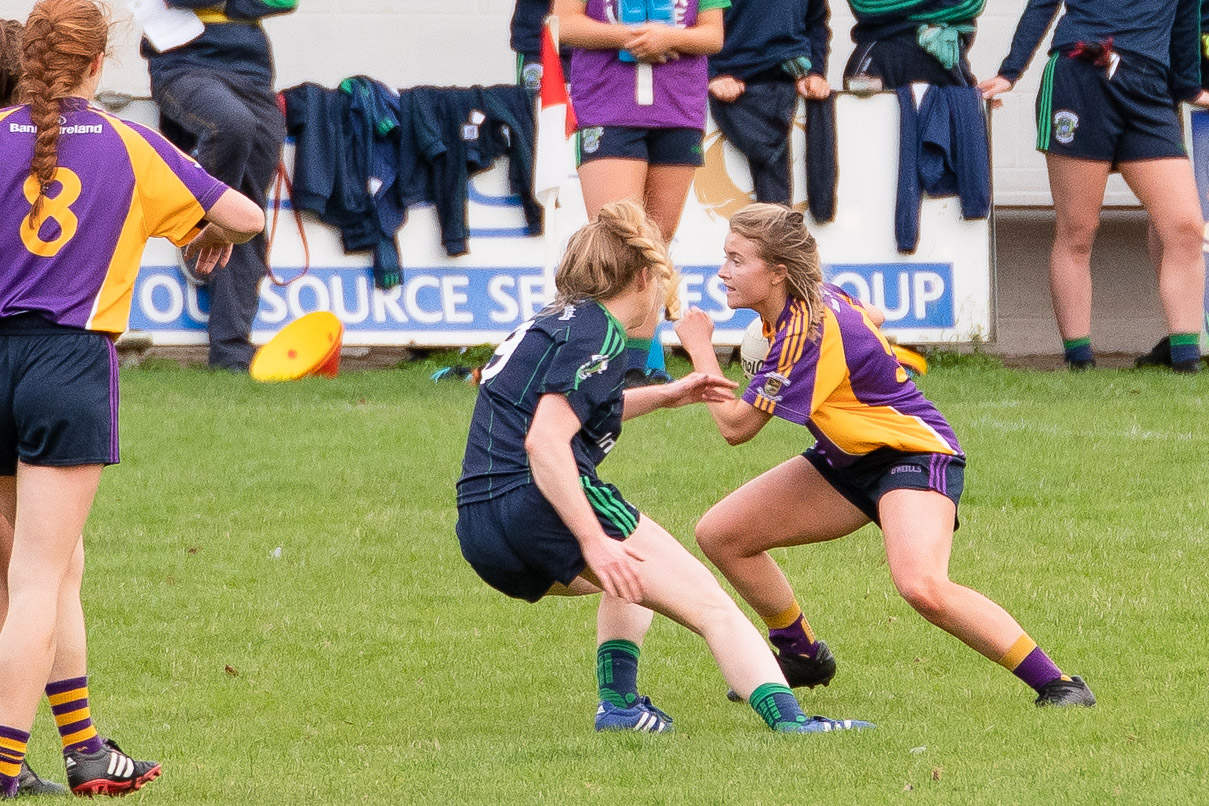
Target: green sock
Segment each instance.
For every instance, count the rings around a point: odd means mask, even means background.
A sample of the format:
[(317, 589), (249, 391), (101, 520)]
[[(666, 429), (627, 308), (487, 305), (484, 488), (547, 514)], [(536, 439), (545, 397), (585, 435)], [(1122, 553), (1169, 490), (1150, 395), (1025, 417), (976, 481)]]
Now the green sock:
[(626, 640), (608, 640), (599, 645), (597, 655), (597, 674), (599, 698), (621, 708), (629, 708), (638, 700), (637, 675), (640, 650), (636, 643)]
[(773, 731), (787, 731), (807, 720), (791, 690), (785, 685), (778, 683), (765, 683), (756, 688), (749, 698), (749, 704)]

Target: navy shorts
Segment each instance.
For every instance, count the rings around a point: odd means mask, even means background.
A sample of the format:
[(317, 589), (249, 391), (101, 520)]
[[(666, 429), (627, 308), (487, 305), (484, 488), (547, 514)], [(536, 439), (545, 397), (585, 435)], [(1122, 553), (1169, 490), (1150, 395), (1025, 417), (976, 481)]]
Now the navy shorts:
[(1055, 155), (1105, 162), (1118, 163), (1154, 159), (1186, 157), (1179, 115), (1163, 73), (1135, 57), (1119, 54), (1120, 60), (1110, 78), (1108, 67), (1066, 55), (1054, 54), (1045, 68), (1036, 106), (1038, 150)]
[(641, 128), (617, 126), (596, 126), (580, 129), (576, 135), (577, 165), (598, 159), (613, 158), (642, 160), (650, 165), (674, 165), (698, 167), (704, 164), (702, 144), (703, 131), (692, 128)]
[[(486, 583), (509, 596), (531, 602), (540, 600), (556, 582), (567, 585), (587, 567), (577, 540), (534, 483), (527, 484), (486, 501), (460, 504), (456, 529), (463, 556)], [(605, 533), (615, 539), (624, 540), (636, 529), (639, 511), (623, 499), (614, 486), (594, 479), (585, 491)]]
[(18, 462), (47, 466), (73, 466), (117, 463), (119, 459), (118, 428), (118, 362), (113, 342), (108, 335), (57, 325), (31, 313), (0, 319), (0, 475), (15, 475)]
[[(813, 447), (802, 454), (832, 487), (876, 524), (880, 525), (878, 505), (882, 496), (894, 490), (904, 489), (936, 491), (946, 496), (958, 507), (964, 484), (965, 458), (955, 455), (928, 453), (906, 453), (889, 449), (877, 450), (845, 468), (835, 468)], [(959, 523), (955, 512), (954, 529), (958, 529)]]
[(845, 67), (844, 77), (849, 78), (858, 75), (870, 75), (881, 79), (883, 89), (893, 89), (917, 82), (921, 82), (943, 87), (961, 87), (972, 86), (976, 83), (967, 58), (969, 39), (963, 35), (960, 61), (948, 70), (931, 54), (918, 44), (914, 30), (901, 34), (879, 39), (858, 42)]

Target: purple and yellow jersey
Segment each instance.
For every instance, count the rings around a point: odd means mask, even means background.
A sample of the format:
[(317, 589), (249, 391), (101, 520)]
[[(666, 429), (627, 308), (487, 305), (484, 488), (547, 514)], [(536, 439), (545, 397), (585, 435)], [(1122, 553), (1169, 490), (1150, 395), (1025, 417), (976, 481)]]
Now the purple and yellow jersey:
[(772, 330), (765, 322), (765, 335), (772, 341), (769, 351), (742, 398), (758, 410), (807, 427), (817, 438), (816, 450), (834, 467), (845, 467), (876, 450), (886, 448), (904, 452), (922, 452), (963, 455), (953, 431), (936, 407), (922, 395), (893, 355), (891, 347), (858, 305), (836, 286), (823, 285), (824, 315), (816, 338), (809, 338), (809, 311), (805, 302), (791, 296)]
[(33, 312), (62, 325), (115, 334), (126, 330), (135, 280), (147, 239), (164, 236), (179, 246), (188, 241), (207, 212), (228, 188), (155, 132), (92, 108), (83, 99), (64, 99), (56, 170), (50, 191), (32, 228), (30, 220), (38, 186), (29, 173), (36, 132), (26, 105), (0, 110), (0, 241), (0, 317)]

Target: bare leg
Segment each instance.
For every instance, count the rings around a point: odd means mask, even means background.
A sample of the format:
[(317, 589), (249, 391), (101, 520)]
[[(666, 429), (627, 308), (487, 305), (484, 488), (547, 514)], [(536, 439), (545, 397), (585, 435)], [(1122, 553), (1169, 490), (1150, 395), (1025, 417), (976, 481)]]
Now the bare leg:
[(643, 605), (668, 617), (699, 634), (704, 638), (728, 685), (746, 699), (759, 686), (766, 683), (785, 684), (785, 680), (773, 656), (759, 633), (709, 571), (663, 528), (645, 516), (626, 543), (646, 561), (637, 564), (644, 595)]
[(1205, 270), (1202, 246), (1204, 229), (1194, 177), (1189, 160), (1178, 158), (1123, 163), (1120, 167), (1122, 176), (1149, 213), (1154, 231), (1160, 244), (1159, 290), (1170, 333), (1199, 333), (1203, 326)]
[(1053, 305), (1061, 337), (1066, 340), (1089, 337), (1091, 332), (1092, 284), (1090, 266), (1091, 249), (1098, 229), (1100, 212), (1110, 167), (1109, 163), (1046, 155), (1051, 190), (1055, 207), (1056, 229), (1050, 264), (1050, 286)]
[(892, 581), (904, 599), (926, 619), (993, 661), (999, 662), (1025, 631), (1001, 606), (976, 591), (951, 581), (948, 575), (955, 507), (951, 500), (936, 491), (896, 490), (882, 496), (879, 509)]
[(653, 165), (648, 168), (644, 191), (644, 199), (647, 212), (659, 228), (665, 242), (670, 246), (677, 229), (683, 211), (696, 169), (692, 166), (670, 165)]
[(8, 570), (9, 616), (0, 632), (0, 685), (0, 724), (28, 731), (54, 660), (59, 608), (66, 594), (63, 589), (77, 584), (70, 570), (100, 478), (102, 465), (60, 468), (34, 466), (21, 463), (16, 476), (17, 504), (13, 548)]
[[(84, 547), (81, 535), (67, 572), (61, 594), (56, 632), (56, 645), (55, 658), (48, 682), (85, 676), (87, 672), (86, 632), (82, 607), (79, 594), (84, 568)], [(8, 571), (14, 536), (12, 527), (16, 512), (16, 476), (0, 477), (0, 628), (4, 623), (8, 608)]]
[(629, 603), (604, 592), (598, 609), (597, 626), (597, 644), (612, 640), (624, 640), (629, 641), (640, 647), (653, 620), (654, 612), (645, 607)]
[(709, 559), (762, 618), (773, 618), (793, 605), (794, 593), (780, 568), (766, 552), (770, 548), (820, 542), (842, 537), (868, 523), (868, 518), (832, 488), (803, 456), (796, 456), (748, 482), (710, 509), (696, 526), (697, 541)]
[(606, 158), (583, 163), (578, 170), (586, 209), (589, 219), (595, 219), (601, 208), (608, 203), (629, 199), (640, 203), (644, 201), (648, 167), (646, 161), (634, 159)]

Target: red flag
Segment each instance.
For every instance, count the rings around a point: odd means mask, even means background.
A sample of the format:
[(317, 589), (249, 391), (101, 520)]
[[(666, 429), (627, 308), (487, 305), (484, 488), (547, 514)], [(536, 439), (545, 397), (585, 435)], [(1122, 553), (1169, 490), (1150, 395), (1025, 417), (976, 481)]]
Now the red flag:
[(544, 206), (549, 207), (555, 202), (558, 190), (575, 168), (569, 139), (577, 129), (577, 123), (568, 93), (556, 42), (557, 17), (548, 17), (542, 32), (541, 59), (543, 69), (539, 96), (540, 102), (537, 124), (534, 195)]

